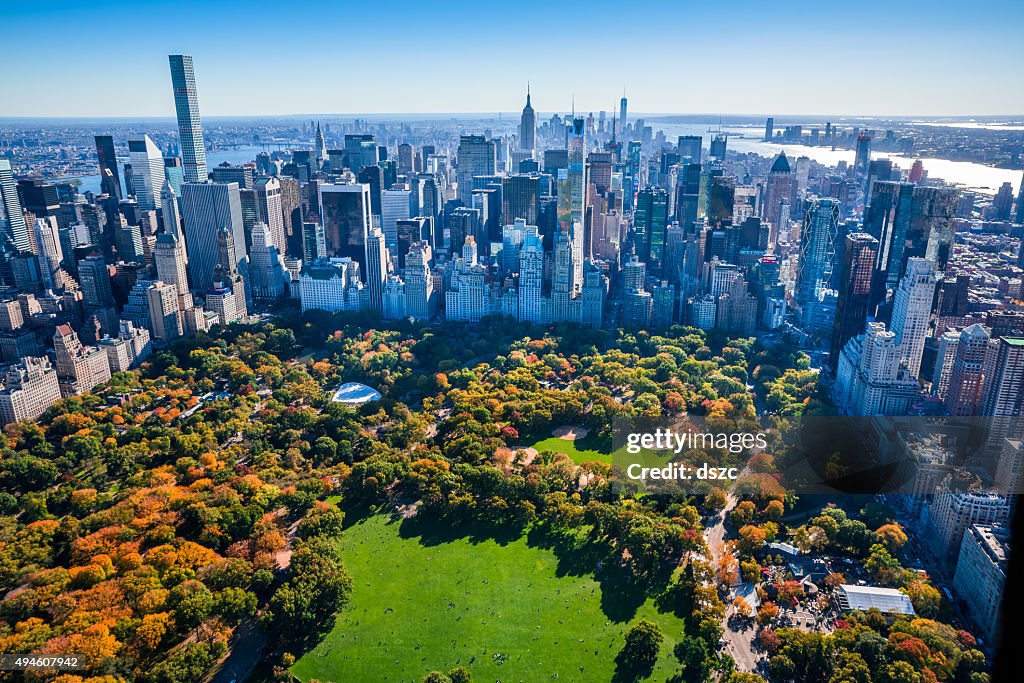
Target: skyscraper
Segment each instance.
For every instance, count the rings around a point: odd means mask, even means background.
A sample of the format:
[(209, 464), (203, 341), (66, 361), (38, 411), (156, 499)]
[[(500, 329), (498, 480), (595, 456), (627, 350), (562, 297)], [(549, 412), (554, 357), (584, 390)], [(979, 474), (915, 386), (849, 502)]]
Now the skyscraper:
[(624, 93), (620, 101), (619, 122), (619, 136), (621, 140), (625, 141), (627, 136), (627, 99)]
[(207, 178), (206, 156), (192, 58), (188, 55), (170, 55), (169, 60), (181, 146), (185, 182), (205, 182)]
[(847, 342), (852, 338), (864, 332), (867, 320), (872, 278), (878, 243), (872, 235), (860, 232), (847, 234), (837, 283), (838, 295), (836, 316), (833, 332), (829, 359), (833, 372), (837, 368), (840, 355)]
[(176, 286), (158, 281), (150, 286), (146, 291), (149, 308), (150, 321), (154, 340), (165, 343), (181, 336), (183, 332), (182, 318), (179, 306)]
[(491, 176), (495, 174), (496, 162), (496, 149), (494, 141), (488, 139), (482, 135), (461, 135), (458, 148), (457, 171), (458, 197), (466, 206), (471, 205), (471, 200), (474, 176)]
[(286, 232), (282, 207), (281, 184), (276, 177), (260, 177), (253, 182), (259, 221), (266, 225), (270, 233), (272, 243), (280, 254), (284, 254), (286, 250)]
[(214, 268), (218, 263), (218, 231), (223, 228), (229, 230), (233, 239), (236, 252), (234, 264), (220, 264), (225, 266), (232, 265), (245, 275), (246, 269), (245, 237), (238, 184), (233, 183), (184, 183), (182, 187), (181, 207), (188, 261), (188, 273), (193, 289), (203, 293), (213, 285)]
[(588, 149), (586, 138), (585, 119), (579, 117), (572, 119), (568, 141), (568, 164), (565, 184), (559, 188), (559, 222), (562, 230), (569, 238), (573, 271), (570, 290), (577, 293), (582, 286), (584, 251), (584, 243), (591, 243), (584, 235), (589, 183), (589, 170), (586, 163), (586, 157)]
[(770, 141), (773, 139), (774, 131), (774, 117), (767, 117), (766, 121), (764, 137), (764, 141)]
[(901, 360), (913, 377), (918, 377), (931, 314), (931, 308), (937, 282), (933, 262), (916, 257), (909, 260), (906, 273), (899, 283), (894, 299), (891, 329), (896, 334), (896, 342), (899, 347)]
[[(14, 246), (19, 251), (31, 251), (31, 241), (18, 194), (10, 162), (6, 159), (0, 159), (0, 231)], [(0, 245), (1, 252), (4, 245)]]
[(701, 160), (702, 150), (702, 136), (688, 135), (686, 136), (679, 136), (677, 142), (677, 150), (682, 163), (688, 158), (690, 164), (699, 164)]
[(668, 193), (660, 187), (646, 187), (639, 192), (634, 213), (634, 230), (636, 253), (642, 261), (646, 263), (650, 272), (660, 276), (664, 257), (665, 242), (668, 219)]
[(192, 301), (188, 283), (186, 250), (183, 242), (173, 233), (165, 232), (157, 235), (153, 250), (153, 260), (158, 278), (164, 282), (175, 285), (179, 299), (179, 308), (184, 311), (192, 308)]
[[(1017, 198), (1015, 221), (1017, 223), (1024, 223), (1024, 178), (1022, 178)], [(1021, 261), (1024, 262), (1024, 247), (1021, 250)]]
[(540, 194), (540, 174), (515, 174), (502, 178), (502, 198), (503, 206), (502, 213), (503, 223), (507, 225), (511, 224), (517, 219), (525, 219), (527, 224), (536, 225), (538, 217)]
[(764, 200), (762, 208), (762, 218), (771, 225), (772, 233), (775, 237), (772, 241), (777, 241), (779, 233), (788, 229), (788, 225), (782, 225), (782, 213), (781, 208), (784, 203), (791, 207), (794, 203), (796, 195), (796, 180), (785, 153), (781, 152), (771, 166), (766, 182)]
[(956, 210), (959, 199), (959, 192), (956, 188), (936, 187), (916, 187), (913, 192), (913, 197), (910, 224), (907, 236), (907, 247), (903, 257), (904, 271), (907, 259), (912, 256), (923, 256), (935, 262), (938, 271), (944, 271), (952, 248)]
[(116, 155), (112, 136), (106, 135), (96, 135), (95, 142), (101, 177), (101, 191), (120, 200), (122, 195)]
[(810, 326), (815, 317), (816, 308), (822, 301), (826, 291), (832, 289), (832, 280), (835, 261), (838, 232), (839, 204), (837, 200), (830, 198), (814, 198), (810, 207), (806, 213), (800, 239), (800, 246), (794, 295), (794, 301), (801, 312), (804, 326)]
[(366, 253), (365, 257), (366, 267), (366, 281), (369, 293), (369, 304), (372, 311), (383, 312), (383, 291), (387, 276), (387, 253), (384, 234), (378, 227), (374, 227), (369, 230), (366, 240)]
[(868, 167), (870, 160), (871, 138), (868, 134), (862, 134), (858, 136), (856, 143), (854, 167), (855, 172), (862, 178), (866, 178), (868, 174)]
[(522, 111), (520, 125), (519, 136), (519, 146), (521, 150), (533, 152), (535, 148), (536, 124), (536, 116), (533, 108), (531, 104), (530, 90), (528, 86), (526, 103)]
[(887, 291), (895, 288), (902, 273), (906, 241), (909, 230), (912, 210), (914, 187), (911, 183), (885, 182), (876, 182), (872, 185), (867, 207), (864, 214), (864, 230), (879, 239), (879, 247), (875, 270), (872, 299), (872, 307), (885, 300)]
[(148, 135), (143, 135), (141, 139), (128, 140), (132, 172), (134, 194), (140, 211), (155, 210), (161, 207), (161, 193), (165, 180), (164, 161), (161, 151)]
[(347, 257), (360, 263), (360, 272), (365, 272), (365, 240), (371, 225), (371, 203), (368, 185), (359, 183), (353, 184), (322, 184), (319, 188), (319, 198), (327, 251), (328, 256)]
[(259, 222), (254, 225), (252, 236), (252, 246), (250, 251), (249, 280), (251, 287), (253, 298), (270, 301), (280, 298), (284, 291), (283, 266), (280, 253), (273, 243), (271, 234), (266, 224)]
[(962, 330), (957, 346), (945, 401), (946, 410), (953, 416), (969, 416), (976, 415), (981, 393), (986, 352), (990, 338), (988, 331), (981, 324), (974, 324)]

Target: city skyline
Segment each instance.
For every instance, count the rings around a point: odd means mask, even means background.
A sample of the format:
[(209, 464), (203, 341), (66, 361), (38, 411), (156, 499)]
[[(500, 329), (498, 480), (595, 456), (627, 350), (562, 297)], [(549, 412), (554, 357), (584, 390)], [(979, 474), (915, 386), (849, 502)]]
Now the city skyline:
[[(310, 68), (298, 51), (279, 50), (272, 59), (241, 59), (268, 31), (258, 2), (245, 14), (203, 6), (205, 21), (184, 31), (155, 31), (129, 61), (123, 59), (122, 43), (94, 41), (97, 30), (109, 36), (130, 33), (141, 25), (176, 26), (195, 3), (141, 7), (115, 2), (73, 8), (46, 2), (8, 12), (6, 41), (9, 54), (32, 54), (31, 68), (4, 70), (4, 90), (12, 94), (0, 117), (45, 117), (168, 116), (173, 110), (165, 55), (185, 53), (195, 57), (204, 116), (279, 116), (309, 110), (340, 113), (448, 113), (462, 111), (518, 112), (529, 81), (538, 112), (570, 110), (574, 98), (577, 111), (613, 111), (624, 87), (633, 111), (649, 114), (695, 112), (772, 113), (776, 115), (969, 116), (1010, 115), (1024, 111), (1024, 92), (1007, 87), (1006, 74), (1024, 60), (1024, 48), (1014, 32), (1024, 17), (1024, 6), (1004, 0), (993, 0), (969, 6), (916, 2), (890, 6), (871, 0), (853, 17), (843, 9), (801, 2), (761, 15), (757, 4), (741, 2), (724, 7), (656, 7), (614, 26), (621, 45), (664, 43), (664, 53), (618, 55), (617, 42), (590, 39), (609, 29), (609, 14), (593, 4), (588, 13), (528, 3), (504, 19), (502, 35), (478, 29), (471, 6), (456, 2), (428, 9), (398, 2), (384, 19), (371, 8), (321, 5), (302, 13), (326, 28), (359, 23), (382, 31), (348, 31), (344, 41), (321, 40), (317, 45), (317, 68)], [(844, 86), (835, 74), (889, 74), (870, 79), (871, 89)], [(456, 47), (431, 49), (430, 32), (454, 37)], [(284, 45), (298, 27), (287, 17), (275, 25)], [(812, 10), (814, 21), (830, 30), (808, 31), (804, 23)], [(778, 87), (792, 78), (808, 82), (805, 88)], [(526, 37), (505, 47), (501, 36)], [(687, 27), (687, 42), (679, 49), (679, 34)], [(870, 21), (872, 6), (885, 21)], [(765, 58), (770, 59), (771, 73), (761, 74)], [(40, 36), (46, 36), (46, 50), (38, 50)], [(267, 97), (265, 86), (273, 84), (274, 97)], [(78, 72), (68, 77), (70, 59)], [(104, 79), (113, 63), (118, 71)], [(566, 33), (567, 23), (580, 29)], [(567, 59), (582, 68), (567, 68)]]

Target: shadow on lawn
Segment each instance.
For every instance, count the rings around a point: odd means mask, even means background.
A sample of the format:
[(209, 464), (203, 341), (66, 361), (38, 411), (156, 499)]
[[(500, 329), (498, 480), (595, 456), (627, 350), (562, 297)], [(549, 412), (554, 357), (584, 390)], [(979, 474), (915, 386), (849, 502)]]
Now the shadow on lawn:
[(602, 613), (612, 622), (623, 623), (630, 621), (648, 598), (660, 594), (663, 584), (659, 577), (634, 576), (630, 568), (617, 561), (605, 546), (589, 541), (585, 535), (554, 530), (544, 523), (534, 523), (525, 530), (513, 524), (497, 526), (482, 522), (455, 524), (422, 514), (412, 518), (404, 519), (382, 508), (349, 505), (344, 507), (346, 528), (356, 525), (377, 514), (390, 514), (391, 524), (398, 524), (400, 538), (414, 540), (425, 546), (437, 546), (464, 539), (474, 544), (491, 541), (504, 546), (525, 537), (528, 546), (547, 550), (553, 553), (557, 560), (555, 575), (560, 578), (592, 576), (600, 584)]

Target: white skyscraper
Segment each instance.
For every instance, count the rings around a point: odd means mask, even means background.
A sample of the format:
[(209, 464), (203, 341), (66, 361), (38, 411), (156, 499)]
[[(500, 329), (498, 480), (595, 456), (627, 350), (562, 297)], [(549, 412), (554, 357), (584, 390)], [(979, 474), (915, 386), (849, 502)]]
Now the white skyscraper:
[(925, 340), (927, 336), (936, 281), (934, 262), (924, 259), (915, 257), (908, 260), (906, 272), (899, 285), (894, 297), (892, 320), (892, 330), (895, 334), (896, 342), (900, 349), (901, 360), (908, 369), (911, 376), (916, 378), (919, 374)]
[(249, 270), (253, 298), (264, 300), (275, 300), (284, 294), (284, 269), (279, 251), (274, 244), (270, 231), (266, 224), (259, 222), (253, 226)]
[(387, 246), (392, 249), (397, 243), (397, 220), (410, 218), (410, 203), (411, 191), (403, 189), (384, 189), (381, 193), (381, 228), (384, 234)]
[(184, 234), (182, 229), (180, 208), (178, 204), (177, 196), (174, 190), (169, 183), (165, 182), (161, 192), (161, 213), (163, 220), (164, 231), (173, 235), (179, 240), (184, 248)]
[(888, 331), (883, 323), (870, 321), (864, 334), (850, 339), (844, 347), (839, 360), (833, 392), (833, 399), (836, 405), (844, 414), (861, 416), (882, 415), (904, 415), (911, 402), (918, 396), (919, 383), (901, 365), (900, 349), (895, 340), (895, 333)]
[(369, 292), (369, 298), (371, 310), (383, 313), (383, 289), (388, 276), (387, 269), (387, 250), (385, 244), (385, 237), (380, 228), (374, 227), (369, 230), (366, 240), (366, 282)]
[(256, 195), (256, 201), (259, 218), (267, 227), (270, 233), (272, 243), (277, 249), (280, 254), (284, 254), (286, 249), (286, 235), (282, 205), (282, 193), (280, 180), (273, 177), (262, 177), (255, 180), (253, 185)]
[(183, 311), (192, 308), (192, 299), (189, 289), (187, 273), (187, 262), (184, 245), (171, 233), (165, 232), (158, 235), (153, 250), (153, 261), (156, 268), (157, 275), (163, 282), (175, 285), (179, 298), (179, 308)]
[(161, 192), (166, 180), (163, 157), (160, 150), (148, 135), (144, 135), (141, 139), (128, 140), (129, 153), (132, 170), (134, 191), (139, 210), (155, 210), (160, 208), (162, 203)]
[(519, 263), (519, 275), (518, 319), (526, 321), (540, 323), (544, 322), (544, 310), (542, 294), (544, 262), (544, 256), (542, 239), (538, 233), (536, 226), (527, 226), (527, 232), (520, 250)]
[(412, 244), (406, 258), (405, 276), (407, 301), (406, 314), (414, 319), (430, 319), (436, 311), (436, 293), (430, 263), (433, 257), (429, 243), (422, 241)]
[(146, 291), (148, 300), (150, 321), (154, 341), (166, 343), (182, 335), (183, 328), (176, 287), (173, 285), (158, 281), (150, 286)]
[(64, 284), (61, 268), (63, 257), (56, 219), (53, 215), (48, 217), (37, 218), (35, 222), (35, 239), (38, 250), (38, 259), (39, 267), (45, 289), (52, 290), (59, 290)]

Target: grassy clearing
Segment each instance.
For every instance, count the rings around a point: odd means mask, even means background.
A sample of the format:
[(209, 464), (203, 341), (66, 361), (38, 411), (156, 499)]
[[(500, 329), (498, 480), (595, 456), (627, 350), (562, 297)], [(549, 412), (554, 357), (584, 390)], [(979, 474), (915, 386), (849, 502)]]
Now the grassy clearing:
[(674, 614), (661, 612), (644, 590), (605, 568), (595, 574), (598, 558), (570, 538), (551, 539), (538, 531), (507, 537), (477, 536), (478, 528), (451, 530), (415, 520), (397, 522), (378, 514), (355, 522), (344, 532), (341, 542), (345, 562), (354, 582), (351, 602), (325, 639), (299, 659), (292, 669), (302, 681), (419, 681), (427, 671), (466, 666), (477, 681), (611, 681), (616, 673), (616, 658), (623, 646), (625, 632), (640, 617), (657, 622), (666, 638), (650, 680), (666, 680), (678, 666), (671, 651), (683, 632), (683, 621)]
[(584, 438), (573, 441), (552, 436), (527, 445), (536, 448), (539, 452), (547, 450), (557, 453), (565, 454), (578, 464), (588, 461), (596, 461), (610, 463), (612, 459), (611, 454), (600, 440), (593, 433)]

